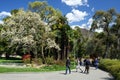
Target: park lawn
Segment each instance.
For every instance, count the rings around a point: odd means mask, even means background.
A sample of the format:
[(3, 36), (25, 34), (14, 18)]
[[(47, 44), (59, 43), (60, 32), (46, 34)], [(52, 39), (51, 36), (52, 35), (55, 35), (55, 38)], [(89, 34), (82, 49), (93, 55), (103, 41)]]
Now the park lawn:
[[(0, 69), (0, 73), (11, 72), (42, 72), (55, 71), (65, 70), (66, 69), (65, 64), (60, 65), (56, 64), (51, 64), (53, 65), (47, 65), (39, 68), (31, 67), (27, 66), (29, 67), (16, 67), (18, 66), (14, 67), (8, 67), (6, 64), (6, 67), (1, 66)], [(22, 60), (8, 60), (0, 59), (0, 64), (3, 63), (23, 63)], [(71, 69), (74, 69), (75, 68), (74, 63), (75, 62), (71, 62)], [(10, 65), (9, 64), (9, 66), (10, 66)]]
[(4, 60), (0, 60), (0, 63), (22, 63), (24, 61), (20, 60), (6, 60), (2, 59)]
[[(22, 68), (12, 67), (0, 67), (0, 73), (11, 72), (44, 72), (57, 71), (65, 70), (65, 66), (55, 65), (51, 65), (49, 66), (45, 66), (40, 68), (26, 67)], [(75, 66), (71, 66), (71, 69), (75, 68), (73, 67)]]
[(23, 63), (23, 61), (19, 58), (10, 58), (6, 60), (5, 58), (0, 58), (0, 63)]
[[(4, 66), (6, 67), (0, 66), (0, 73), (11, 72), (42, 72), (55, 71), (65, 70), (66, 69), (65, 64), (65, 62), (57, 64), (48, 65), (38, 68), (27, 66), (29, 67), (19, 67), (15, 66), (17, 67), (11, 67), (10, 65), (6, 66), (8, 65)], [(6, 59), (0, 59), (0, 64), (11, 63), (15, 63), (18, 64), (16, 63), (20, 64), (18, 63), (22, 64), (20, 63), (24, 64), (22, 60), (18, 59), (4, 60)], [(74, 69), (75, 68), (74, 63), (72, 60), (71, 65), (71, 69)], [(9, 66), (10, 66), (10, 67), (9, 68)]]

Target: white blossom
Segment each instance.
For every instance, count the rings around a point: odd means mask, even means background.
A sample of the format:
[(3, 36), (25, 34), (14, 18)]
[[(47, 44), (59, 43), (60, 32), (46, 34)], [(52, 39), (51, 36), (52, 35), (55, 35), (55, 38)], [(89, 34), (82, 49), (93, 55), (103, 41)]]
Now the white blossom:
[(58, 50), (60, 50), (59, 46), (55, 43), (55, 41), (49, 38), (47, 40), (47, 44), (48, 46), (46, 47), (50, 48), (54, 48)]
[(31, 12), (30, 11), (26, 12), (22, 10), (18, 10), (20, 11), (15, 15), (13, 15), (8, 19), (6, 20), (4, 24), (5, 26), (3, 30), (1, 32), (1, 36), (9, 40), (10, 40), (10, 46), (14, 45), (15, 44), (22, 44), (22, 46), (27, 47), (29, 44), (29, 47), (33, 47), (36, 46), (37, 43), (43, 44), (40, 42), (44, 42), (45, 46), (47, 45), (48, 48), (53, 48), (53, 47), (59, 50), (60, 50), (59, 46), (55, 43), (55, 41), (49, 38), (49, 35), (51, 30), (48, 24), (48, 23), (45, 22), (41, 20), (41, 18), (39, 14)]

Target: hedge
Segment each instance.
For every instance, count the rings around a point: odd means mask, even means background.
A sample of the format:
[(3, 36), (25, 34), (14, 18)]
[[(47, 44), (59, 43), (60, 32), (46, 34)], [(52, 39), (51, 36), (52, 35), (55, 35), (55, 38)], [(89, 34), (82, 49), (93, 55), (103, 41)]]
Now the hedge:
[(102, 59), (101, 61), (100, 59), (100, 63), (99, 67), (104, 70), (109, 72), (114, 76), (115, 80), (120, 80), (120, 60), (116, 60), (106, 59)]

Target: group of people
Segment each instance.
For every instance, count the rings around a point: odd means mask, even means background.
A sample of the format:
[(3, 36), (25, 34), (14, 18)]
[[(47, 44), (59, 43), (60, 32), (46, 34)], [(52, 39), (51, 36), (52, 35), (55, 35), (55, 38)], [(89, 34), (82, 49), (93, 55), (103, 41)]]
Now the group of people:
[[(82, 74), (83, 72), (88, 74), (89, 72), (89, 70), (90, 66), (94, 66), (96, 70), (98, 68), (99, 62), (98, 58), (93, 59), (92, 62), (91, 62), (89, 58), (85, 58), (82, 62), (82, 58), (77, 58), (76, 64), (77, 62), (76, 67), (76, 72), (78, 72), (78, 68), (81, 72)], [(71, 64), (69, 56), (66, 61), (66, 69), (65, 73), (66, 75), (69, 71), (69, 75), (71, 73), (70, 64)], [(81, 68), (82, 64), (83, 65), (85, 66), (85, 70), (83, 71)]]

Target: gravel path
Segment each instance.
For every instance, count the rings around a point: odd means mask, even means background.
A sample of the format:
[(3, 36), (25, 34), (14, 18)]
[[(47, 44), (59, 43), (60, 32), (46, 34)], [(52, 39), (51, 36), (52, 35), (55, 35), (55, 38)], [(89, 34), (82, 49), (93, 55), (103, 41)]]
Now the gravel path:
[[(113, 80), (113, 78), (110, 74), (99, 69), (95, 70), (95, 69), (94, 67), (90, 67), (90, 73), (88, 74), (77, 72), (74, 71), (76, 70), (72, 70), (72, 73), (70, 74), (65, 75), (65, 73), (64, 75), (65, 71), (61, 71), (49, 72), (35, 72), (27, 73), (29, 72), (19, 73), (0, 73), (0, 80)], [(84, 67), (80, 67), (83, 69), (84, 71)]]

